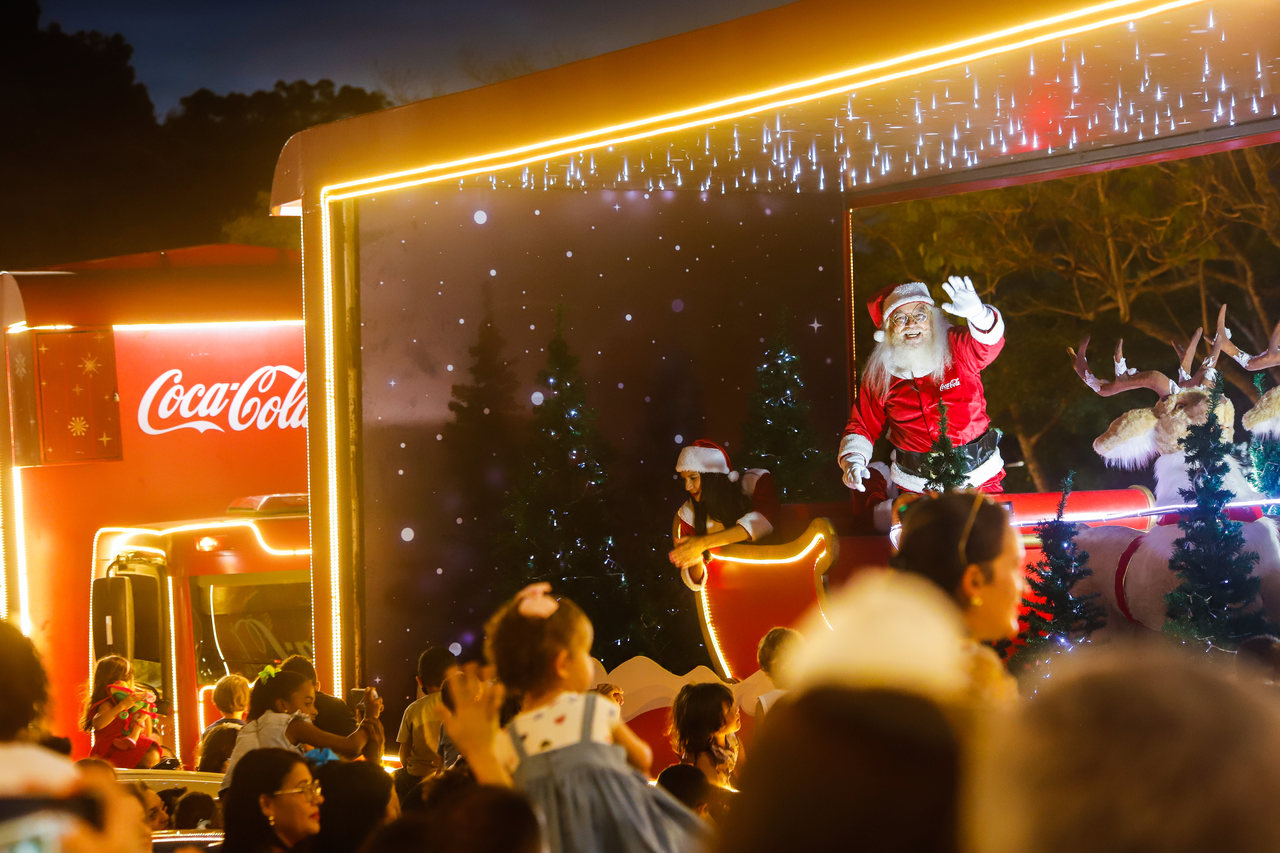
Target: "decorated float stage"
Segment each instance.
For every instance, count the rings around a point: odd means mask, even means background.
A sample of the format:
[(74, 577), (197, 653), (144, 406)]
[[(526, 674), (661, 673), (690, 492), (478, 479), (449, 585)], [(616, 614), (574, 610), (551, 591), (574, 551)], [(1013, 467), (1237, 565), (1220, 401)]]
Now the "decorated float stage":
[[(449, 498), (450, 391), (483, 347), (480, 329), (497, 329), (521, 416), (533, 417), (557, 392), (542, 375), (557, 328), (580, 362), (586, 397), (615, 446), (614, 481), (657, 483), (644, 525), (659, 527), (680, 497), (669, 468), (680, 445), (696, 437), (735, 436), (746, 406), (743, 377), (784, 301), (814, 330), (798, 347), (819, 376), (814, 418), (839, 429), (857, 384), (854, 312), (883, 282), (859, 282), (849, 209), (1168, 160), (1280, 140), (1273, 77), (1280, 41), (1265, 5), (1249, 2), (1134, 2), (891, 6), (803, 1), (691, 33), (469, 91), (311, 129), (290, 140), (276, 166), (272, 211), (302, 217), (310, 406), (313, 596), (331, 607), (332, 619), (316, 623), (316, 650), (335, 686), (392, 677), (424, 643), (448, 641), (472, 652), (479, 638), (456, 626), (476, 623), (493, 561), (458, 558), (469, 527), (485, 516)], [(754, 647), (765, 628), (792, 620), (861, 566), (884, 563), (889, 540), (855, 532), (844, 504), (785, 505), (775, 545), (725, 547), (711, 557), (706, 587), (684, 600), (699, 611), (711, 664), (721, 677), (747, 679), (755, 670)], [(1156, 506), (1149, 492), (1074, 493), (1070, 515), (1146, 529)], [(1055, 510), (1057, 495), (1009, 495), (1023, 533)], [(602, 569), (601, 602), (609, 586), (628, 588), (634, 576)]]

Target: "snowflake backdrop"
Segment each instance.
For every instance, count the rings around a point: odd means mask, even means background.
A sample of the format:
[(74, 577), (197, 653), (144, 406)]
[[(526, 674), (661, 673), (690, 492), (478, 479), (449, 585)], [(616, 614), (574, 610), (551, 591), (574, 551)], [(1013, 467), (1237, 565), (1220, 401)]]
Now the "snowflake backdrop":
[[(757, 365), (774, 333), (783, 328), (803, 362), (817, 430), (835, 445), (847, 414), (840, 199), (822, 196), (614, 191), (585, 193), (454, 190), (395, 194), (363, 200), (360, 207), (366, 670), (388, 697), (391, 712), (412, 697), (415, 656), (429, 643), (446, 645), (467, 657), (478, 653), (483, 621), (500, 601), (482, 589), (488, 568), (459, 533), (475, 519), (459, 514), (461, 485), (449, 471), (446, 434), (452, 385), (470, 382), (470, 354), (488, 306), (504, 342), (502, 355), (517, 377), (516, 403), (524, 418), (553, 391), (537, 384), (558, 306), (563, 306), (565, 335), (586, 379), (588, 404), (599, 412), (599, 426), (614, 455), (609, 468), (611, 486), (642, 497), (648, 511), (618, 520), (617, 538), (624, 548), (670, 530), (671, 515), (684, 497), (673, 467), (680, 446), (701, 436), (725, 443), (733, 459)], [(648, 544), (642, 558), (654, 572), (672, 572), (658, 548)], [(598, 640), (595, 654), (611, 666), (618, 664)]]

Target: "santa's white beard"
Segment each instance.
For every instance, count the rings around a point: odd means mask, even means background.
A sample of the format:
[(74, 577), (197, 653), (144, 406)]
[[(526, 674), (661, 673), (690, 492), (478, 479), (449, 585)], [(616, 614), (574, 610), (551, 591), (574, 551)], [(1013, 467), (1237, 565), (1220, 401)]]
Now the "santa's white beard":
[(878, 393), (886, 393), (891, 377), (910, 379), (919, 379), (927, 377), (940, 384), (944, 379), (944, 375), (952, 360), (948, 344), (948, 331), (951, 325), (939, 311), (931, 309), (932, 333), (929, 341), (922, 345), (908, 345), (898, 342), (892, 333), (875, 347), (864, 370), (865, 382)]

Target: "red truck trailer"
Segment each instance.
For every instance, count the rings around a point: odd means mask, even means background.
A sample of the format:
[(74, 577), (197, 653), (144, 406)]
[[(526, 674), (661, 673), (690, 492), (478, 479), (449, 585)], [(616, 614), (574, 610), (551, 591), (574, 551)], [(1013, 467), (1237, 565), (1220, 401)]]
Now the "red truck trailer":
[[(6, 416), (0, 423), (0, 504), (3, 508), (3, 612), (32, 635), (44, 654), (53, 687), (52, 726), (58, 733), (75, 733), (92, 658), (112, 650), (130, 655), (139, 678), (155, 685), (170, 707), (164, 739), (187, 754), (198, 730), (197, 693), (203, 683), (225, 672), (210, 661), (198, 667), (185, 638), (201, 629), (190, 607), (209, 605), (207, 585), (189, 584), (183, 572), (257, 570), (228, 556), (245, 543), (274, 542), (284, 524), (292, 537), (280, 560), (308, 589), (305, 506), (297, 519), (254, 522), (250, 517), (273, 513), (279, 502), (226, 519), (204, 538), (220, 544), (203, 552), (192, 528), (170, 522), (139, 533), (140, 522), (226, 517), (229, 505), (249, 495), (306, 492), (306, 408), (299, 252), (245, 246), (216, 245), (150, 253), (0, 275), (8, 382), (0, 384)], [(308, 612), (304, 641), (310, 642), (309, 597), (300, 597)], [(98, 646), (90, 644), (95, 617)], [(77, 752), (87, 748), (81, 732)]]

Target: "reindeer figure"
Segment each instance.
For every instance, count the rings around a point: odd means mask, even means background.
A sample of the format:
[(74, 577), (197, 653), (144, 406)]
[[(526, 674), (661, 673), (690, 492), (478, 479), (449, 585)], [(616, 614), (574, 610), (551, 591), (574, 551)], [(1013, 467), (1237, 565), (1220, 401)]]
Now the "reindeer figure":
[[(1186, 503), (1179, 491), (1190, 487), (1185, 456), (1178, 444), (1190, 425), (1204, 423), (1208, 416), (1209, 386), (1216, 378), (1215, 361), (1223, 352), (1252, 370), (1280, 363), (1278, 326), (1268, 353), (1254, 357), (1238, 352), (1225, 331), (1225, 305), (1219, 315), (1218, 330), (1210, 352), (1194, 375), (1189, 372), (1203, 331), (1198, 328), (1185, 351), (1174, 345), (1182, 359), (1177, 383), (1158, 371), (1134, 371), (1125, 364), (1121, 340), (1115, 350), (1115, 380), (1102, 382), (1089, 370), (1086, 359), (1088, 336), (1082, 341), (1078, 353), (1070, 350), (1078, 376), (1097, 393), (1105, 397), (1140, 388), (1155, 391), (1158, 401), (1149, 408), (1132, 409), (1114, 420), (1092, 446), (1107, 464), (1128, 468), (1144, 467), (1154, 459), (1156, 506), (1178, 506)], [(1182, 536), (1175, 513), (1160, 517), (1156, 527), (1146, 532), (1109, 525), (1080, 530), (1077, 544), (1089, 553), (1093, 576), (1082, 583), (1081, 593), (1098, 592), (1108, 612), (1108, 626), (1117, 632), (1140, 625), (1158, 631), (1166, 620), (1165, 598), (1181, 581), (1169, 568), (1174, 543)], [(1270, 620), (1280, 622), (1280, 535), (1274, 522), (1251, 509), (1232, 516), (1244, 522), (1245, 549), (1260, 554), (1253, 571), (1262, 581), (1260, 598)], [(1263, 409), (1262, 401), (1243, 417), (1247, 429), (1260, 432), (1280, 426), (1280, 393)], [(1234, 493), (1238, 502), (1265, 498), (1250, 485), (1234, 459), (1230, 459), (1224, 487)], [(1224, 396), (1218, 413), (1225, 441), (1233, 440), (1234, 407)]]

